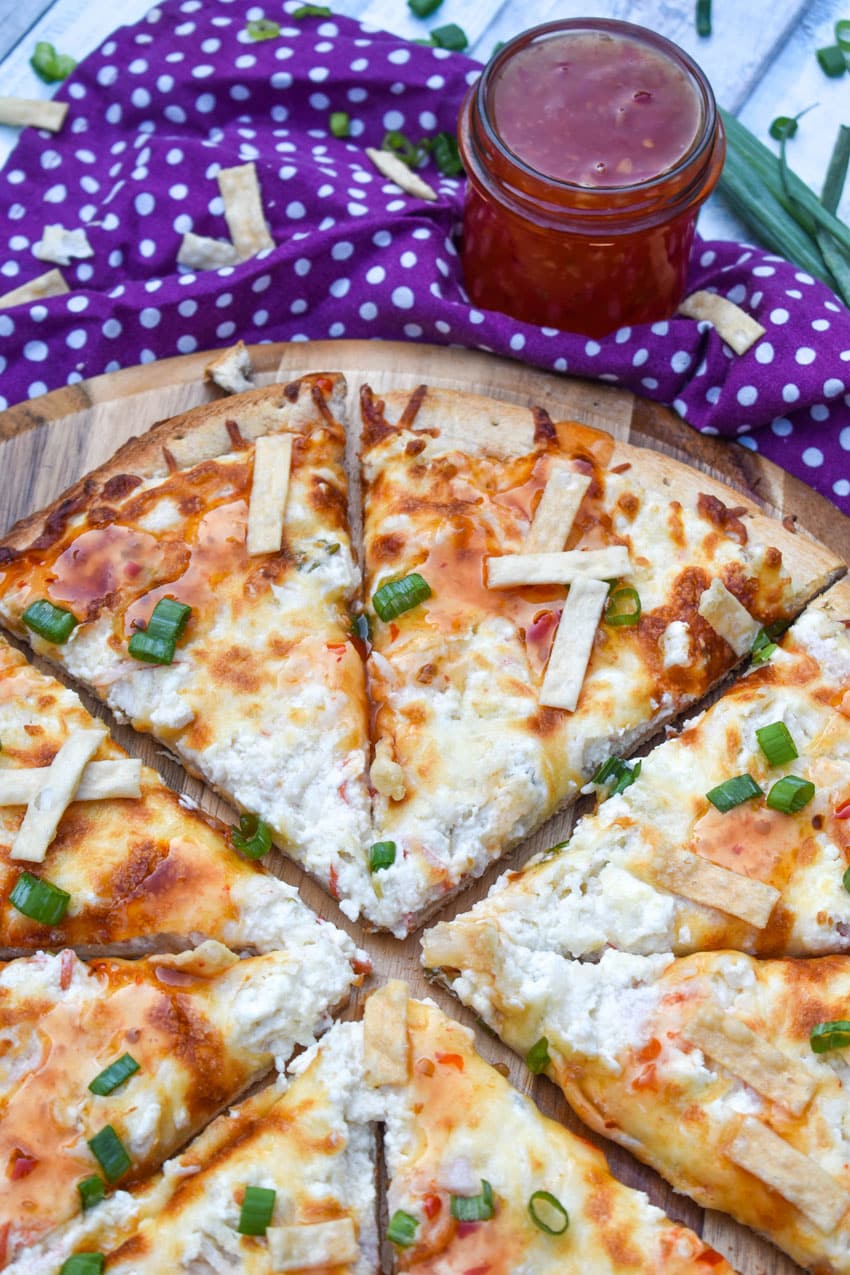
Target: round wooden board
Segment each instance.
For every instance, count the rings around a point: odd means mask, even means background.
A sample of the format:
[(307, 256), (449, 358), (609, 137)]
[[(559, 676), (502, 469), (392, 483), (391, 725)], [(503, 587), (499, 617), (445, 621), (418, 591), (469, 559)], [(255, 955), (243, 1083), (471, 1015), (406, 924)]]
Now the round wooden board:
[[(670, 410), (608, 385), (574, 380), (482, 353), (401, 342), (331, 341), (251, 346), (257, 384), (289, 380), (308, 370), (343, 371), (349, 383), (350, 420), (355, 420), (358, 388), (365, 380), (379, 393), (422, 383), (465, 390), (520, 403), (543, 405), (554, 419), (574, 419), (606, 430), (618, 438), (665, 452), (730, 484), (777, 517), (795, 517), (798, 526), (850, 561), (850, 521), (814, 491), (748, 449), (695, 433)], [(208, 352), (116, 372), (74, 385), (0, 413), (0, 525), (4, 530), (22, 516), (51, 502), (60, 492), (106, 458), (129, 437), (143, 432), (154, 423), (219, 395), (203, 381)], [(414, 995), (431, 995), (448, 1013), (475, 1028), (478, 1048), (486, 1059), (507, 1063), (514, 1086), (532, 1094), (543, 1110), (602, 1145), (570, 1112), (559, 1092), (545, 1077), (532, 1077), (525, 1066), (444, 990), (426, 983), (420, 971), (418, 934), (403, 942), (369, 934), (348, 922), (322, 890), (289, 861), (278, 855), (273, 870), (299, 886), (306, 901), (321, 915), (348, 930), (371, 954), (376, 972), (347, 1013), (357, 1013), (357, 1002), (378, 980), (406, 977)], [(671, 1216), (683, 1220), (719, 1249), (742, 1275), (792, 1275), (800, 1269), (766, 1243), (721, 1215), (701, 1210), (616, 1145), (603, 1144), (615, 1174), (630, 1185), (640, 1187)], [(149, 739), (114, 723), (102, 705), (83, 695), (89, 709), (107, 720), (123, 746), (159, 770), (171, 787), (184, 792), (230, 823), (235, 814), (199, 782), (190, 778)], [(575, 818), (569, 813), (558, 816), (466, 891), (445, 912), (446, 917), (467, 908), (483, 895), (501, 872), (567, 836)], [(356, 437), (351, 436), (351, 473), (356, 473)]]

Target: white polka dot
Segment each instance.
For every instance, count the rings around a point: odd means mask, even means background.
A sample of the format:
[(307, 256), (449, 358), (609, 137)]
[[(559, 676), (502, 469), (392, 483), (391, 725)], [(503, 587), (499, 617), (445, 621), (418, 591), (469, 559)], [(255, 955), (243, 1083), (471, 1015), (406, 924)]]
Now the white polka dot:
[(787, 437), (793, 433), (793, 426), (787, 418), (781, 417), (777, 417), (771, 423), (771, 429), (774, 434), (780, 437)]
[[(252, 291), (257, 294), (264, 292), (271, 286), (272, 280), (271, 275), (265, 274), (254, 280), (251, 286)], [(297, 269), (299, 263), (296, 263), (296, 273), (305, 273), (307, 272)]]
[(45, 382), (41, 381), (35, 381), (28, 386), (28, 397), (33, 398), (44, 394), (48, 392), (48, 388)]
[(799, 347), (795, 354), (795, 361), (799, 364), (805, 366), (809, 365), (814, 362), (817, 353), (809, 347)]
[(198, 309), (198, 302), (191, 298), (188, 298), (181, 301), (177, 308), (180, 315), (187, 318), (194, 316)]
[(328, 79), (329, 73), (328, 68), (318, 66), (310, 68), (308, 73), (308, 77), (312, 82), (317, 83), (323, 82)]
[(28, 341), (24, 348), (24, 356), (27, 360), (37, 362), (44, 361), (48, 355), (48, 346), (42, 341), (38, 340)]
[(782, 397), (785, 402), (790, 403), (796, 402), (800, 397), (800, 390), (794, 383), (787, 383), (782, 390)]
[(615, 342), (618, 344), (622, 344), (628, 341), (631, 337), (632, 331), (631, 327), (626, 326), (617, 330), (614, 335)]
[(473, 309), (469, 311), (468, 317), (470, 322), (476, 326), (485, 322), (485, 315), (478, 310)]
[(216, 103), (216, 97), (211, 93), (207, 93), (199, 96), (195, 102), (195, 107), (198, 112), (206, 114), (211, 112), (215, 109)]
[(264, 326), (268, 322), (269, 316), (269, 312), (263, 308), (253, 313), (252, 320), (255, 326), (260, 327)]
[(66, 305), (67, 309), (73, 313), (78, 313), (83, 311), (87, 308), (89, 303), (88, 298), (81, 296), (72, 296), (67, 299)]
[(514, 333), (510, 340), (510, 348), (515, 351), (520, 351), (525, 347), (526, 339), (524, 335), (520, 333)]
[(351, 284), (348, 278), (342, 277), (332, 282), (329, 288), (330, 294), (336, 298), (341, 298), (346, 296), (350, 289)]
[(44, 201), (50, 203), (64, 203), (67, 197), (67, 187), (63, 184), (58, 184), (49, 188), (43, 196)]
[(113, 65), (106, 65), (99, 69), (96, 78), (98, 83), (104, 87), (108, 87), (115, 83), (118, 77), (118, 68)]
[(312, 93), (309, 98), (309, 103), (312, 108), (321, 111), (325, 111), (329, 108), (331, 103), (330, 99), (326, 94), (320, 93)]
[(720, 398), (721, 390), (720, 386), (711, 386), (705, 393), (705, 398), (711, 405), (715, 405)]
[(671, 358), (670, 363), (672, 370), (677, 373), (681, 373), (687, 370), (691, 366), (692, 358), (688, 352), (679, 350), (675, 352)]
[(770, 312), (769, 318), (770, 322), (777, 326), (785, 325), (789, 318), (789, 312), (783, 308), (776, 308)]
[(669, 324), (666, 320), (661, 322), (655, 323), (651, 326), (651, 330), (655, 335), (662, 336), (666, 336), (669, 331)]
[(134, 204), (137, 213), (141, 216), (149, 215), (155, 209), (155, 197), (149, 192), (146, 191), (139, 194), (135, 197)]
[(824, 459), (823, 453), (819, 448), (813, 447), (807, 447), (802, 454), (802, 459), (805, 465), (812, 468), (820, 467), (823, 463)]
[(649, 357), (649, 351), (645, 348), (641, 348), (634, 352), (632, 359), (632, 363), (634, 367), (639, 367), (646, 363)]
[(746, 287), (742, 284), (737, 284), (727, 293), (727, 299), (735, 304), (740, 304), (746, 299)]
[(826, 397), (834, 397), (844, 392), (845, 388), (845, 383), (836, 378), (830, 378), (823, 384), (823, 392)]
[(775, 355), (774, 349), (770, 342), (761, 339), (755, 347), (754, 354), (757, 362), (764, 365), (772, 363)]
[(373, 319), (377, 316), (378, 308), (373, 302), (364, 302), (359, 308), (359, 314), (363, 319), (368, 321)]
[(825, 319), (817, 319), (811, 322), (812, 329), (820, 332), (829, 330), (830, 326), (829, 320)]
[(140, 241), (138, 246), (140, 255), (145, 258), (151, 258), (156, 252), (156, 242), (148, 238)]
[(414, 267), (417, 263), (418, 259), (416, 254), (411, 251), (405, 251), (401, 256), (399, 260), (402, 267), (408, 269)]
[(31, 320), (35, 322), (42, 322), (47, 316), (48, 312), (47, 307), (41, 304), (31, 306), (30, 311), (29, 311)]
[(757, 400), (758, 396), (758, 392), (755, 386), (749, 385), (741, 387), (737, 393), (737, 402), (743, 406), (752, 406)]
[(178, 350), (182, 353), (186, 354), (194, 352), (197, 348), (198, 343), (195, 337), (188, 334), (179, 337), (176, 343)]
[(365, 277), (367, 282), (374, 285), (382, 283), (386, 276), (386, 270), (381, 266), (372, 266), (366, 273)]
[(658, 389), (658, 382), (656, 378), (650, 377), (646, 377), (641, 380), (642, 387), (653, 391)]
[(421, 128), (430, 132), (436, 129), (438, 123), (437, 116), (431, 111), (424, 111), (419, 114), (418, 121)]
[(332, 338), (338, 338), (344, 335), (345, 329), (345, 324), (341, 322), (333, 322), (328, 329), (328, 335)]
[(369, 210), (366, 206), (358, 202), (349, 202), (347, 205), (347, 210), (350, 216), (362, 216), (367, 214)]
[(13, 320), (8, 315), (0, 314), (0, 336), (8, 336), (13, 334), (15, 330), (15, 325)]
[(757, 266), (752, 269), (752, 274), (757, 277), (770, 277), (775, 275), (775, 268), (772, 266), (767, 266), (763, 265), (761, 266)]
[(799, 282), (805, 285), (813, 285), (814, 283), (812, 276), (804, 272), (797, 272), (795, 275), (795, 279)]
[(83, 329), (74, 329), (66, 336), (66, 344), (72, 349), (80, 349), (86, 344), (87, 338), (87, 332)]
[(115, 339), (120, 336), (123, 330), (122, 324), (116, 318), (110, 318), (103, 323), (102, 327), (102, 331), (105, 337), (109, 339)]
[(585, 345), (585, 354), (589, 357), (596, 357), (601, 351), (601, 345), (597, 342), (593, 340), (588, 340)]
[(841, 497), (846, 497), (850, 492), (850, 482), (846, 479), (838, 479), (833, 485), (833, 490), (835, 494)]
[(702, 253), (700, 257), (700, 264), (704, 269), (710, 266), (716, 261), (716, 253), (710, 249)]
[(286, 216), (293, 220), (303, 218), (306, 214), (306, 209), (303, 203), (299, 201), (291, 201), (286, 208)]
[(830, 410), (825, 404), (816, 404), (811, 407), (809, 414), (812, 420), (819, 422), (829, 419), (830, 415)]
[(388, 130), (400, 130), (404, 125), (405, 121), (405, 117), (403, 113), (397, 110), (386, 111), (383, 117), (383, 126)]
[(194, 66), (191, 73), (194, 78), (200, 78), (198, 79), (208, 78), (215, 73), (215, 68), (208, 64)]
[(402, 65), (408, 62), (410, 58), (410, 51), (403, 48), (393, 50), (388, 55), (387, 60), (391, 63), (397, 65)]
[(131, 101), (134, 106), (140, 109), (147, 108), (151, 102), (151, 95), (149, 91), (142, 87), (138, 87), (131, 93)]
[(392, 293), (392, 302), (397, 308), (404, 309), (408, 309), (412, 308), (415, 302), (415, 298), (411, 289), (406, 286), (395, 287)]
[(152, 329), (158, 326), (161, 321), (162, 316), (159, 309), (152, 307), (144, 307), (139, 315), (139, 321), (142, 327), (148, 329)]
[(681, 398), (676, 398), (673, 403), (673, 406), (677, 413), (683, 418), (687, 418), (687, 405)]
[(334, 244), (331, 250), (331, 255), (334, 260), (345, 260), (351, 257), (354, 251), (354, 245), (347, 241), (341, 241)]
[(378, 247), (387, 247), (392, 241), (392, 234), (386, 230), (379, 230), (373, 235), (372, 240), (373, 244)]
[[(170, 122), (181, 124), (186, 122), (187, 116), (186, 112), (183, 108), (176, 104), (167, 104), (164, 109), (163, 113), (165, 118)], [(176, 161), (168, 159), (172, 163)]]

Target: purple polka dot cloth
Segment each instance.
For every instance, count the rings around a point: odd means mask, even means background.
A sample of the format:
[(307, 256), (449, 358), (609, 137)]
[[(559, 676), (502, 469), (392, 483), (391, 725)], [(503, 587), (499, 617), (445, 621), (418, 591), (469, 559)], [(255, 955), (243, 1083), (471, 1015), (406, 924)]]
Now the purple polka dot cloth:
[[(688, 289), (712, 289), (747, 309), (766, 329), (766, 335), (743, 356), (735, 356), (707, 323), (682, 318), (618, 331), (599, 341), (477, 309), (467, 300), (457, 248), (464, 182), (441, 176), (431, 160), (421, 173), (440, 194), (435, 204), (408, 196), (376, 171), (364, 152), (395, 128), (413, 138), (455, 128), (460, 102), (481, 67), (463, 55), (413, 44), (338, 16), (292, 17), (295, 2), (264, 15), (280, 22), (279, 36), (255, 43), (245, 28), (262, 13), (245, 0), (168, 0), (137, 25), (121, 29), (81, 64), (57, 95), (71, 104), (64, 128), (57, 136), (26, 129), (0, 177), (0, 268), (10, 289), (47, 269), (31, 252), (49, 223), (85, 230), (94, 255), (63, 268), (70, 294), (0, 310), (0, 407), (121, 367), (232, 343), (337, 338), (403, 339), (486, 349), (547, 369), (606, 380), (672, 406), (698, 431), (733, 437), (800, 476), (850, 512), (850, 313), (825, 286), (783, 260), (745, 244), (696, 241)], [(229, 237), (216, 177), (220, 168), (255, 162), (274, 247), (241, 264), (195, 272), (178, 267), (177, 253), (185, 231), (223, 240)], [(340, 140), (329, 132), (331, 112), (348, 113), (351, 136)]]

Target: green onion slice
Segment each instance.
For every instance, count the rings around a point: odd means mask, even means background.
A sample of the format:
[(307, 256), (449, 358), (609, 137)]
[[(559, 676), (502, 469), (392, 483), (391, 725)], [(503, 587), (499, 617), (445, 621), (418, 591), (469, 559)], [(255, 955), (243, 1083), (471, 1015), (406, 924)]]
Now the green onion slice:
[(332, 10), (327, 6), (318, 4), (306, 3), (301, 5), (290, 13), (288, 17), (298, 20), (308, 17), (318, 17), (331, 16)]
[(773, 119), (769, 128), (769, 135), (776, 140), (786, 140), (794, 137), (798, 130), (798, 117), (792, 117), (780, 116)]
[(79, 621), (69, 610), (57, 607), (46, 599), (39, 599), (31, 604), (23, 614), (22, 621), (29, 629), (45, 639), (56, 644), (64, 644)]
[(444, 26), (432, 29), (430, 33), (432, 44), (438, 47), (455, 51), (460, 51), (468, 47), (468, 37), (462, 28), (453, 22)]
[(387, 1239), (399, 1247), (410, 1247), (415, 1241), (416, 1233), (419, 1224), (417, 1219), (401, 1209), (395, 1211), (389, 1223), (387, 1231)]
[(76, 60), (66, 54), (59, 54), (51, 43), (44, 41), (38, 41), (29, 63), (35, 72), (44, 83), (57, 83), (67, 78), (75, 68), (77, 64)]
[(530, 1048), (526, 1055), (526, 1065), (533, 1074), (541, 1074), (551, 1062), (548, 1046), (548, 1038), (543, 1036)]
[(697, 0), (695, 17), (697, 34), (701, 37), (707, 37), (712, 35), (712, 9), (711, 0)]
[(796, 813), (805, 807), (815, 794), (815, 787), (812, 782), (793, 775), (788, 775), (776, 782), (771, 788), (766, 799), (766, 804), (771, 808), (786, 814)]
[(271, 1221), (276, 1199), (276, 1189), (246, 1186), (237, 1229), (240, 1234), (255, 1236), (264, 1236)]
[(110, 1094), (140, 1069), (139, 1064), (126, 1052), (118, 1059), (98, 1074), (88, 1086), (90, 1091), (99, 1096), (105, 1096)]
[(258, 42), (276, 38), (280, 35), (280, 25), (276, 22), (272, 20), (264, 18), (249, 20), (245, 29), (246, 33), (251, 41)]
[(370, 872), (374, 872), (388, 868), (394, 864), (397, 850), (396, 843), (392, 841), (375, 842), (370, 848), (369, 857)]
[(422, 153), (420, 147), (412, 142), (406, 135), (398, 130), (389, 130), (384, 136), (381, 146), (382, 150), (390, 151), (403, 161), (410, 168), (416, 167), (422, 158)]
[(778, 721), (756, 730), (756, 735), (760, 748), (771, 765), (779, 765), (795, 759), (799, 756), (796, 746), (790, 733), (784, 722)]
[(763, 791), (749, 773), (745, 773), (726, 780), (706, 793), (707, 800), (721, 813), (726, 813), (737, 806), (753, 798), (763, 795)]
[(408, 6), (415, 16), (422, 18), (426, 18), (435, 12), (441, 5), (444, 0), (407, 0)]
[(23, 870), (18, 878), (8, 900), (20, 913), (44, 925), (57, 925), (64, 917), (71, 898), (70, 894), (44, 879)]
[(765, 663), (768, 661), (777, 648), (777, 644), (771, 640), (764, 628), (762, 628), (757, 633), (751, 649), (751, 660), (754, 665)]
[(271, 828), (255, 814), (244, 813), (240, 815), (239, 826), (231, 826), (231, 839), (233, 846), (248, 858), (253, 859), (259, 859), (270, 851), (272, 844)]
[(332, 112), (329, 119), (329, 130), (332, 136), (341, 139), (346, 138), (350, 136), (350, 116), (345, 112)]
[(78, 1181), (77, 1188), (80, 1195), (83, 1212), (99, 1202), (105, 1197), (105, 1185), (102, 1178), (95, 1174)]
[(128, 646), (128, 652), (134, 658), (144, 662), (162, 665), (170, 665), (173, 661), (175, 653), (175, 643), (173, 639), (149, 634), (145, 629), (136, 632), (131, 636)]
[(591, 782), (598, 785), (608, 784), (610, 788), (609, 796), (619, 795), (632, 785), (641, 773), (642, 762), (638, 761), (632, 766), (616, 756), (612, 756), (606, 760), (593, 776)]
[(845, 890), (850, 894), (850, 866), (845, 871), (842, 877), (842, 882)]
[(835, 34), (836, 44), (846, 53), (850, 53), (850, 20), (844, 19), (836, 22), (834, 30)]
[(99, 1253), (88, 1252), (75, 1254), (65, 1260), (58, 1275), (100, 1275), (104, 1268), (105, 1256)]
[(816, 55), (818, 63), (825, 74), (832, 79), (842, 76), (846, 69), (846, 62), (843, 49), (837, 44), (817, 50)]
[(123, 1144), (112, 1126), (108, 1124), (92, 1138), (88, 1140), (88, 1145), (101, 1167), (108, 1181), (112, 1183), (122, 1176), (131, 1166), (132, 1162)]
[(451, 133), (443, 131), (438, 133), (431, 139), (423, 139), (419, 144), (420, 149), (430, 152), (441, 173), (446, 176), (451, 177), (463, 175), (464, 169), (458, 146), (456, 136)]
[(192, 611), (192, 607), (168, 596), (158, 599), (144, 632), (152, 636), (172, 640), (176, 643), (182, 636)]
[(810, 1036), (810, 1042), (813, 1052), (820, 1054), (839, 1048), (850, 1046), (850, 1021), (844, 1020), (835, 1020), (817, 1024), (812, 1030)]
[(641, 615), (641, 601), (637, 590), (631, 586), (624, 586), (611, 593), (607, 604), (604, 621), (607, 625), (615, 627), (632, 627), (638, 625)]
[(492, 1187), (488, 1181), (481, 1179), (482, 1191), (476, 1196), (468, 1196), (450, 1195), (450, 1206), (451, 1214), (457, 1221), (466, 1222), (484, 1221), (493, 1217), (495, 1209)]
[(528, 1211), (536, 1226), (546, 1234), (556, 1236), (564, 1233), (569, 1225), (569, 1216), (567, 1211), (558, 1199), (548, 1191), (540, 1190), (534, 1192), (531, 1196), (528, 1203)]
[(420, 574), (414, 572), (401, 579), (387, 582), (376, 591), (372, 598), (373, 607), (381, 620), (387, 623), (407, 611), (417, 606), (432, 596), (431, 588)]

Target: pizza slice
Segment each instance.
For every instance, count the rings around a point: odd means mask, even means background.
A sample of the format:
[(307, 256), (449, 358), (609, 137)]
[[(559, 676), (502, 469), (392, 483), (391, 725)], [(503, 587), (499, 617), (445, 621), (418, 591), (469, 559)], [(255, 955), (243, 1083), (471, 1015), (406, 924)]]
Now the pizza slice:
[(771, 1240), (801, 1265), (822, 1275), (847, 1275), (850, 1268), (850, 1102), (848, 1097), (850, 957), (833, 956), (800, 960), (761, 960), (736, 952), (706, 952), (680, 958), (606, 951), (597, 964), (571, 961), (552, 953), (528, 954), (496, 938), (487, 954), (487, 973), (466, 978), (459, 992), (537, 1072), (544, 1070), (558, 1084), (580, 1117), (599, 1133), (622, 1144), (704, 1207), (723, 1210)]
[(364, 893), (374, 898), (366, 861), (369, 807), (366, 779), (368, 736), (364, 667), (348, 612), (360, 582), (348, 528), (343, 426), (344, 384), (339, 376), (315, 375), (201, 406), (132, 440), (44, 511), (19, 522), (0, 548), (0, 620), (104, 700), (117, 716), (156, 736), (192, 771), (228, 798), (331, 891), (355, 917)]
[[(330, 923), (322, 923), (302, 902), (296, 890), (237, 853), (222, 827), (166, 788), (154, 771), (127, 755), (84, 708), (76, 694), (34, 667), (0, 638), (0, 950), (6, 958), (42, 948), (72, 946), (79, 954), (128, 955), (183, 948), (212, 937), (239, 951), (281, 951), (314, 968), (331, 1006), (344, 998), (346, 988), (367, 966), (349, 938)], [(57, 768), (60, 780), (68, 753), (82, 736), (95, 746), (69, 802), (54, 815), (50, 839), (21, 835), (27, 812), (35, 809), (39, 791), (56, 786)]]
[(643, 953), (731, 948), (763, 955), (821, 955), (850, 949), (850, 587), (842, 581), (811, 604), (775, 648), (762, 647), (750, 671), (710, 708), (633, 767), (618, 761), (597, 785), (604, 800), (595, 813), (580, 820), (569, 842), (532, 860), (521, 872), (505, 874), (485, 901), (452, 922), (437, 925), (424, 939), (427, 966), (462, 967), (482, 928), (495, 927), (526, 951), (547, 951), (594, 960), (607, 948)]
[(368, 672), (376, 726), (371, 770), (378, 904), (367, 914), (400, 934), (422, 921), (423, 914), (573, 799), (611, 753), (626, 755), (665, 721), (701, 696), (748, 653), (763, 628), (785, 623), (844, 569), (834, 555), (740, 501), (738, 494), (663, 456), (622, 443), (592, 428), (551, 420), (543, 408), (526, 409), (477, 397), (421, 387), (411, 394), (362, 395), (366, 592), (375, 615)]
[(380, 1115), (377, 1095), (361, 1086), (362, 1029), (359, 1024), (336, 1024), (289, 1084), (283, 1080), (259, 1092), (210, 1126), (150, 1182), (129, 1192), (120, 1191), (26, 1253), (8, 1268), (8, 1275), (55, 1275), (72, 1256), (102, 1258), (100, 1269), (114, 1275), (160, 1275), (164, 1272), (331, 1272), (335, 1275), (375, 1275), (379, 1267), (376, 1198), (376, 1122)]
[(326, 1022), (329, 1000), (310, 963), (283, 952), (240, 959), (222, 945), (211, 941), (190, 952), (125, 961), (110, 958), (84, 964), (69, 950), (23, 958), (0, 967), (0, 1162), (6, 1181), (0, 1204), (0, 1225), (7, 1261), (118, 1183), (131, 1183), (145, 1177), (228, 1104), (277, 1064), (281, 1068), (297, 1045), (309, 1045)]

